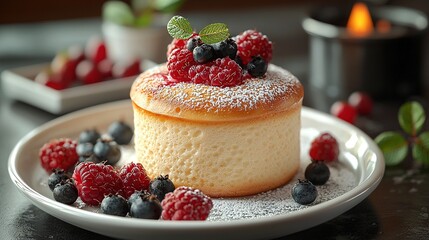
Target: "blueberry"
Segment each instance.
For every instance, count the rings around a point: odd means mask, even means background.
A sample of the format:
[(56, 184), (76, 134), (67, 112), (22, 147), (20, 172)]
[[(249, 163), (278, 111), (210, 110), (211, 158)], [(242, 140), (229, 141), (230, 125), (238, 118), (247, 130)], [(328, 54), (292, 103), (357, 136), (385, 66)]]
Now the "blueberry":
[(149, 186), (149, 191), (157, 197), (159, 201), (162, 201), (167, 193), (172, 192), (175, 190), (175, 186), (171, 180), (169, 179), (168, 175), (162, 176), (162, 175), (151, 181), (151, 182)]
[(133, 129), (127, 124), (122, 121), (116, 121), (110, 125), (108, 129), (108, 133), (116, 143), (120, 145), (124, 145), (129, 144), (133, 136)]
[(126, 216), (129, 211), (129, 206), (126, 199), (119, 195), (116, 195), (110, 194), (106, 196), (105, 196), (101, 203), (100, 209), (102, 213), (110, 215), (121, 216)]
[(54, 169), (52, 174), (49, 176), (48, 181), (48, 185), (51, 190), (52, 191), (53, 191), (56, 185), (60, 183), (60, 182), (64, 180), (64, 181), (69, 179), (70, 178), (63, 169)]
[(262, 57), (258, 56), (256, 57), (254, 57), (251, 62), (248, 63), (246, 68), (249, 74), (253, 77), (260, 77), (264, 75), (267, 71), (268, 65), (267, 63)]
[(109, 165), (113, 165), (117, 163), (120, 160), (121, 156), (121, 150), (119, 145), (114, 141), (110, 139), (99, 139), (95, 145), (94, 146), (94, 153), (96, 157), (102, 161), (107, 161), (108, 166)]
[(70, 180), (65, 180), (67, 181), (62, 181), (56, 185), (53, 191), (53, 196), (56, 201), (69, 205), (74, 203), (77, 200), (78, 196), (78, 191), (76, 187), (72, 181)]
[(231, 59), (235, 59), (237, 55), (237, 49), (238, 49), (237, 45), (233, 39), (230, 38), (226, 40), (216, 43), (212, 45), (213, 47), (216, 58), (221, 58), (228, 57)]
[(203, 44), (200, 38), (198, 37), (194, 38), (190, 38), (187, 42), (187, 46), (186, 44), (188, 50), (191, 51), (193, 51), (195, 47), (199, 46)]
[(79, 162), (89, 162), (98, 163), (103, 162), (94, 154), (89, 154), (91, 155), (84, 156), (80, 156), (79, 158)]
[(245, 67), (242, 60), (240, 56), (237, 55), (234, 60), (238, 65), (244, 69), (245, 69)]
[(330, 176), (330, 171), (328, 167), (324, 162), (320, 161), (314, 161), (308, 165), (305, 171), (305, 175), (306, 179), (310, 181), (312, 184), (317, 185), (321, 185), (325, 184), (328, 180)]
[(96, 129), (92, 129), (90, 130), (86, 130), (80, 133), (78, 141), (80, 143), (90, 143), (95, 144), (98, 139), (99, 139), (101, 135), (99, 133)]
[(313, 203), (317, 196), (317, 190), (316, 188), (310, 181), (306, 180), (298, 180), (298, 184), (297, 182), (293, 187), (291, 193), (294, 200), (298, 203), (303, 205), (307, 205)]
[(143, 198), (139, 198), (132, 203), (131, 205), (130, 212), (130, 216), (132, 217), (146, 219), (159, 219), (161, 215), (162, 209), (161, 205), (158, 199), (153, 195), (148, 196), (150, 197)]
[(94, 144), (90, 142), (86, 142), (84, 143), (79, 143), (76, 148), (76, 151), (79, 156), (88, 156), (92, 154), (93, 154), (93, 150)]
[(130, 196), (128, 199), (128, 203), (131, 208), (132, 203), (133, 203), (138, 199), (142, 198), (146, 198), (150, 196), (151, 194), (145, 190), (143, 191), (136, 191), (132, 194)]
[(203, 44), (200, 46), (198, 46), (194, 48), (193, 53), (193, 57), (196, 62), (201, 63), (205, 63), (213, 60), (215, 56), (214, 54), (214, 50), (212, 46), (207, 44)]

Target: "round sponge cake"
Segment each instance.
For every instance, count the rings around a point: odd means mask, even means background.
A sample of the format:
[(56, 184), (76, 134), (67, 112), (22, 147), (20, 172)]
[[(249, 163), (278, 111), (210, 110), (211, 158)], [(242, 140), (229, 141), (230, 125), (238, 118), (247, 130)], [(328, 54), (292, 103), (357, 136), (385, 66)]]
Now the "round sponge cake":
[(234, 197), (254, 194), (284, 185), (293, 177), (299, 167), (300, 157), (300, 115), (304, 90), (299, 80), (287, 71), (270, 63), (265, 77), (248, 79), (241, 85), (223, 88), (186, 82), (172, 84), (167, 82), (168, 74), (166, 65), (160, 65), (141, 74), (134, 83), (130, 93), (133, 104), (134, 113), (135, 149), (138, 161), (142, 163), (151, 178), (168, 174), (177, 187), (182, 185), (197, 188), (212, 197)]

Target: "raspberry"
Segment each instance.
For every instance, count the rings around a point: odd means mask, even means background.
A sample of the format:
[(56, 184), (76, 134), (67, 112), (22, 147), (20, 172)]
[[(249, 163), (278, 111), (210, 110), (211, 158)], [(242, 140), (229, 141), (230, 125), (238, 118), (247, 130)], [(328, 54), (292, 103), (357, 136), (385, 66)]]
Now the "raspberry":
[(203, 84), (210, 85), (210, 81), (209, 77), (210, 71), (210, 67), (214, 64), (210, 63), (206, 63), (208, 64), (195, 65), (191, 66), (188, 71), (189, 77), (191, 80), (193, 82), (197, 84)]
[(253, 57), (261, 56), (267, 63), (271, 61), (272, 57), (272, 43), (266, 36), (261, 33), (254, 30), (247, 30), (241, 34), (236, 37), (236, 41), (238, 49), (237, 55), (241, 58), (243, 65), (245, 66), (251, 61)]
[(355, 121), (357, 117), (357, 111), (353, 106), (346, 102), (342, 101), (337, 101), (332, 105), (330, 110), (331, 114), (349, 123), (353, 124)]
[(217, 59), (213, 62), (211, 62), (204, 64), (191, 66), (188, 73), (190, 78), (192, 82), (199, 84), (199, 83), (213, 86), (226, 87), (236, 86), (241, 84), (243, 80), (241, 67), (234, 61), (228, 57), (224, 58)]
[(311, 146), (309, 152), (310, 157), (315, 161), (321, 161), (330, 162), (334, 161), (338, 159), (339, 151), (339, 146), (337, 141), (331, 134), (327, 133), (323, 133), (317, 137), (312, 141)]
[(164, 199), (161, 203), (163, 209), (162, 214), (162, 219), (167, 220), (206, 220), (213, 206), (212, 200), (207, 196), (200, 191), (200, 190), (182, 186), (174, 190), (173, 192), (167, 193)]
[(71, 139), (67, 138), (56, 139), (52, 140), (44, 145), (42, 147), (39, 152), (39, 158), (42, 166), (47, 172), (51, 173), (55, 169), (61, 169), (66, 170), (71, 167), (78, 161), (79, 157), (76, 151), (77, 142)]
[(121, 167), (119, 171), (119, 176), (123, 183), (124, 187), (122, 191), (123, 196), (128, 199), (135, 191), (141, 191), (149, 189), (150, 179), (147, 175), (146, 172), (141, 163), (135, 163), (131, 162)]
[(75, 169), (73, 174), (73, 178), (77, 187), (79, 196), (83, 202), (87, 203), (87, 204), (96, 206), (100, 204), (105, 196), (109, 194), (115, 194), (121, 191), (123, 185), (121, 180), (111, 165), (106, 165), (102, 163), (85, 162), (79, 164)]
[(211, 66), (209, 76), (211, 86), (227, 87), (236, 86), (241, 84), (243, 80), (242, 75), (242, 70), (240, 66), (236, 62), (232, 60), (228, 57), (224, 58), (216, 59), (213, 66)]
[(357, 110), (358, 113), (364, 115), (368, 115), (372, 112), (373, 106), (373, 101), (371, 97), (367, 94), (363, 92), (355, 92), (351, 94), (348, 99), (348, 103)]
[(190, 38), (186, 39), (173, 39), (171, 43), (168, 45), (167, 50), (167, 58), (169, 58), (169, 57), (173, 51), (173, 50), (177, 49), (181, 49), (185, 48), (186, 50), (187, 44), (189, 39), (193, 38), (198, 35), (197, 33), (193, 33), (193, 34)]
[(168, 59), (167, 66), (170, 75), (175, 81), (180, 82), (185, 81), (183, 82), (190, 81), (188, 74), (188, 71), (190, 67), (197, 64), (194, 60), (192, 52), (191, 52), (185, 48), (181, 49), (177, 49), (173, 50)]

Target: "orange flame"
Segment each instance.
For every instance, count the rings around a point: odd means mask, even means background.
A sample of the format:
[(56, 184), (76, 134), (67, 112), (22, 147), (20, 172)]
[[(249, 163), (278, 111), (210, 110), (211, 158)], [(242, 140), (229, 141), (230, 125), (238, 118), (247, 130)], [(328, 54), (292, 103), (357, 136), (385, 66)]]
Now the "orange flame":
[(353, 7), (347, 24), (347, 28), (352, 34), (360, 36), (365, 36), (370, 34), (373, 30), (374, 26), (373, 27), (373, 22), (371, 16), (367, 7), (364, 3), (355, 3)]

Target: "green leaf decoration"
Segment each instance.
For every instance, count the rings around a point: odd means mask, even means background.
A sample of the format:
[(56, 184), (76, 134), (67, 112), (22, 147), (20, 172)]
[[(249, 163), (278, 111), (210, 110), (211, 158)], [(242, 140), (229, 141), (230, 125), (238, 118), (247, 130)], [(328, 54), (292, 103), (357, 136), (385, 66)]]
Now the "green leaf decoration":
[(202, 41), (207, 44), (211, 44), (215, 43), (220, 42), (228, 38), (230, 34), (229, 33), (228, 27), (223, 23), (214, 23), (209, 25), (208, 25), (202, 29), (199, 33), (199, 35)]
[(192, 36), (193, 32), (193, 30), (188, 20), (185, 18), (181, 16), (175, 16), (170, 19), (170, 20), (167, 25), (167, 30), (170, 35), (174, 38), (179, 39), (186, 39)]
[(408, 143), (400, 133), (394, 132), (384, 132), (375, 138), (375, 142), (377, 143), (384, 155), (386, 165), (391, 166), (396, 165), (403, 161), (407, 155), (408, 151)]
[(418, 102), (412, 101), (413, 102), (408, 102), (402, 105), (399, 110), (398, 117), (400, 125), (404, 131), (412, 136), (416, 136), (417, 134), (422, 128), (424, 124), (425, 120), (425, 112), (423, 108)]
[(412, 152), (413, 158), (422, 163), (425, 165), (429, 165), (429, 132), (423, 132), (423, 133), (419, 135), (418, 139), (417, 139), (415, 144), (412, 149)]
[(102, 15), (104, 20), (115, 23), (123, 25), (132, 25), (134, 22), (135, 18), (132, 11), (129, 6), (125, 3), (120, 1), (108, 1), (104, 3), (103, 8), (103, 13)]

